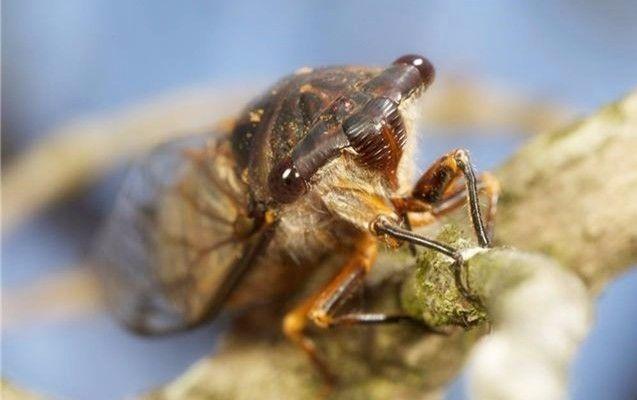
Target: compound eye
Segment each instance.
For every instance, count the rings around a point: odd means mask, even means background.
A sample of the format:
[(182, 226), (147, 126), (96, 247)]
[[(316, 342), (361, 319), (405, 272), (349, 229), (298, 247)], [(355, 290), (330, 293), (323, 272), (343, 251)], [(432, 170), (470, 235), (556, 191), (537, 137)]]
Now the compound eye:
[(431, 62), (424, 57), (418, 55), (408, 54), (410, 55), (405, 55), (397, 59), (393, 64), (396, 65), (404, 64), (413, 66), (417, 68), (420, 74), (423, 84), (427, 86), (433, 82), (435, 74), (435, 70)]
[(273, 169), (269, 177), (269, 181), (270, 191), (273, 197), (277, 202), (284, 203), (291, 203), (302, 195), (306, 193), (308, 189), (307, 181), (301, 176), (292, 161), (288, 159), (281, 162)]

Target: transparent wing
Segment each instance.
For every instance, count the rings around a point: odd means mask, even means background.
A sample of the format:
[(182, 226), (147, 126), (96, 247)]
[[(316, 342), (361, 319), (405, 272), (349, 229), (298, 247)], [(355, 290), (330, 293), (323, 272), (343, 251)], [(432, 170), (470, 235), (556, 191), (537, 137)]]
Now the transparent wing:
[(176, 141), (162, 145), (134, 165), (124, 183), (112, 214), (98, 237), (94, 252), (94, 258), (104, 285), (108, 302), (115, 314), (131, 328), (142, 333), (156, 334), (188, 328), (214, 314), (246, 268), (250, 266), (257, 250), (263, 247), (264, 236), (252, 220), (246, 216), (247, 202), (247, 188), (236, 175), (234, 161), (226, 138), (215, 136), (201, 136)]

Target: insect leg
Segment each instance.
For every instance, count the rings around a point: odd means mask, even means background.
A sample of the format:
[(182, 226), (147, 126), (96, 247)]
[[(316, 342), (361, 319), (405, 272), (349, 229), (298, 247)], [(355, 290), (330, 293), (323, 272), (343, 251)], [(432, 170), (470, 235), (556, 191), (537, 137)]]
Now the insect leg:
[(286, 337), (305, 352), (326, 382), (330, 385), (335, 384), (336, 378), (331, 372), (325, 362), (318, 356), (316, 347), (313, 340), (306, 336), (305, 331), (308, 320), (308, 313), (312, 308), (317, 296), (316, 295), (311, 297), (286, 314), (283, 320), (283, 331)]
[[(460, 201), (447, 201), (464, 196), (469, 205), (470, 216), (480, 247), (490, 247), (490, 241), (489, 234), (482, 219), (478, 195), (480, 182), (476, 176), (474, 168), (471, 163), (468, 151), (461, 148), (448, 153), (436, 161), (420, 178), (413, 189), (411, 197), (401, 200), (399, 205), (406, 211), (423, 211), (441, 215), (464, 203)], [(492, 215), (495, 211), (494, 205), (497, 198), (497, 181), (489, 175), (482, 175), (482, 184), (487, 184), (491, 193), (490, 200), (491, 208), (488, 214), (489, 221), (492, 221)], [(453, 183), (462, 176), (465, 178), (465, 189), (459, 192), (454, 188)], [(446, 202), (448, 207), (442, 207)], [(487, 227), (493, 223), (488, 222)]]
[[(497, 204), (500, 192), (500, 188), (498, 180), (491, 173), (485, 172), (477, 177), (476, 187), (479, 194), (485, 194), (487, 201), (486, 214), (484, 219), (485, 229), (489, 243), (493, 237), (495, 217), (497, 210)], [(454, 211), (462, 205), (466, 204), (468, 196), (466, 185), (459, 185), (454, 189), (444, 196), (440, 202), (432, 205), (431, 214), (435, 217), (439, 217)]]
[(318, 356), (314, 342), (304, 334), (309, 319), (323, 329), (331, 326), (334, 319), (334, 313), (349, 297), (354, 291), (362, 286), (364, 278), (376, 259), (377, 247), (375, 238), (369, 234), (361, 235), (361, 237), (349, 259), (336, 276), (329, 281), (322, 289), (288, 313), (283, 319), (283, 331), (288, 338), (306, 352), (328, 383), (335, 383), (335, 378), (322, 359)]
[[(467, 202), (467, 191), (465, 183), (456, 184), (454, 188), (448, 191), (439, 202), (432, 204), (424, 204), (420, 201), (411, 197), (393, 199), (401, 215), (403, 215), (405, 226), (410, 230), (414, 227), (420, 227), (425, 226), (437, 221), (441, 217), (456, 210)], [(485, 229), (487, 233), (487, 237), (491, 240), (493, 236), (495, 218), (500, 191), (499, 181), (491, 173), (485, 172), (477, 176), (477, 189), (479, 194), (486, 196), (487, 205), (485, 219)], [(409, 212), (414, 213), (407, 217)], [(414, 246), (410, 243), (410, 249)]]
[(445, 334), (445, 332), (434, 328), (428, 325), (423, 321), (415, 318), (409, 315), (403, 314), (368, 313), (349, 313), (334, 317), (331, 322), (331, 326), (371, 325), (380, 325), (402, 323), (411, 323), (425, 329), (428, 332), (434, 334)]
[(473, 295), (467, 287), (462, 281), (462, 268), (464, 264), (464, 260), (459, 251), (448, 245), (443, 243), (417, 234), (411, 231), (392, 224), (381, 217), (372, 224), (373, 231), (379, 235), (386, 235), (396, 239), (401, 240), (436, 251), (450, 258), (454, 261), (451, 266), (457, 288), (462, 295), (469, 300), (476, 302), (480, 300)]
[[(427, 207), (427, 213), (422, 220), (409, 221), (409, 219), (404, 219), (415, 226), (424, 226), (435, 221), (440, 217), (450, 213), (467, 203), (467, 188), (465, 184), (460, 184), (446, 193), (439, 202), (432, 204)], [(487, 202), (487, 208), (484, 220), (486, 234), (490, 242), (493, 237), (493, 231), (497, 209), (498, 199), (500, 196), (500, 185), (497, 179), (491, 174), (487, 172), (483, 172), (476, 180), (478, 193), (486, 196)], [(411, 211), (417, 212), (422, 211), (422, 207), (413, 209), (405, 208), (404, 213)], [(409, 205), (409, 201), (404, 199), (398, 199), (404, 203)], [(406, 225), (411, 231), (411, 226), (407, 224)]]

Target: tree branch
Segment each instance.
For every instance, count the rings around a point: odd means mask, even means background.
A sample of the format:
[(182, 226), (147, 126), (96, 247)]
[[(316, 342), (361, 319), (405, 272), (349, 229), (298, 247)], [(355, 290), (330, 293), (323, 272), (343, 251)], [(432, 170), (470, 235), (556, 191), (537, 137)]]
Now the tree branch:
[(637, 260), (637, 126), (637, 92), (633, 92), (623, 100), (605, 107), (592, 117), (561, 130), (535, 137), (508, 162), (498, 172), (503, 191), (497, 225), (497, 242), (524, 249), (541, 252), (552, 256), (583, 278), (594, 293), (598, 293), (609, 281)]

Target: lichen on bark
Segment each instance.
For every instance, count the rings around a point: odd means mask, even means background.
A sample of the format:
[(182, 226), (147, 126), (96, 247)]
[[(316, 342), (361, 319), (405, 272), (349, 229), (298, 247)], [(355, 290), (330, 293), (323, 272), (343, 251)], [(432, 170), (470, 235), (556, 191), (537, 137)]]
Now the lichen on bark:
[[(483, 307), (467, 299), (459, 292), (453, 275), (449, 258), (432, 250), (427, 250), (420, 254), (414, 268), (414, 272), (409, 275), (403, 284), (401, 291), (401, 308), (410, 315), (417, 317), (430, 326), (439, 328), (451, 325), (460, 325), (468, 328), (486, 321), (487, 315)], [(449, 244), (458, 249), (468, 249), (472, 246), (471, 241), (464, 238), (463, 231), (453, 224), (447, 224), (436, 238), (440, 241)]]

